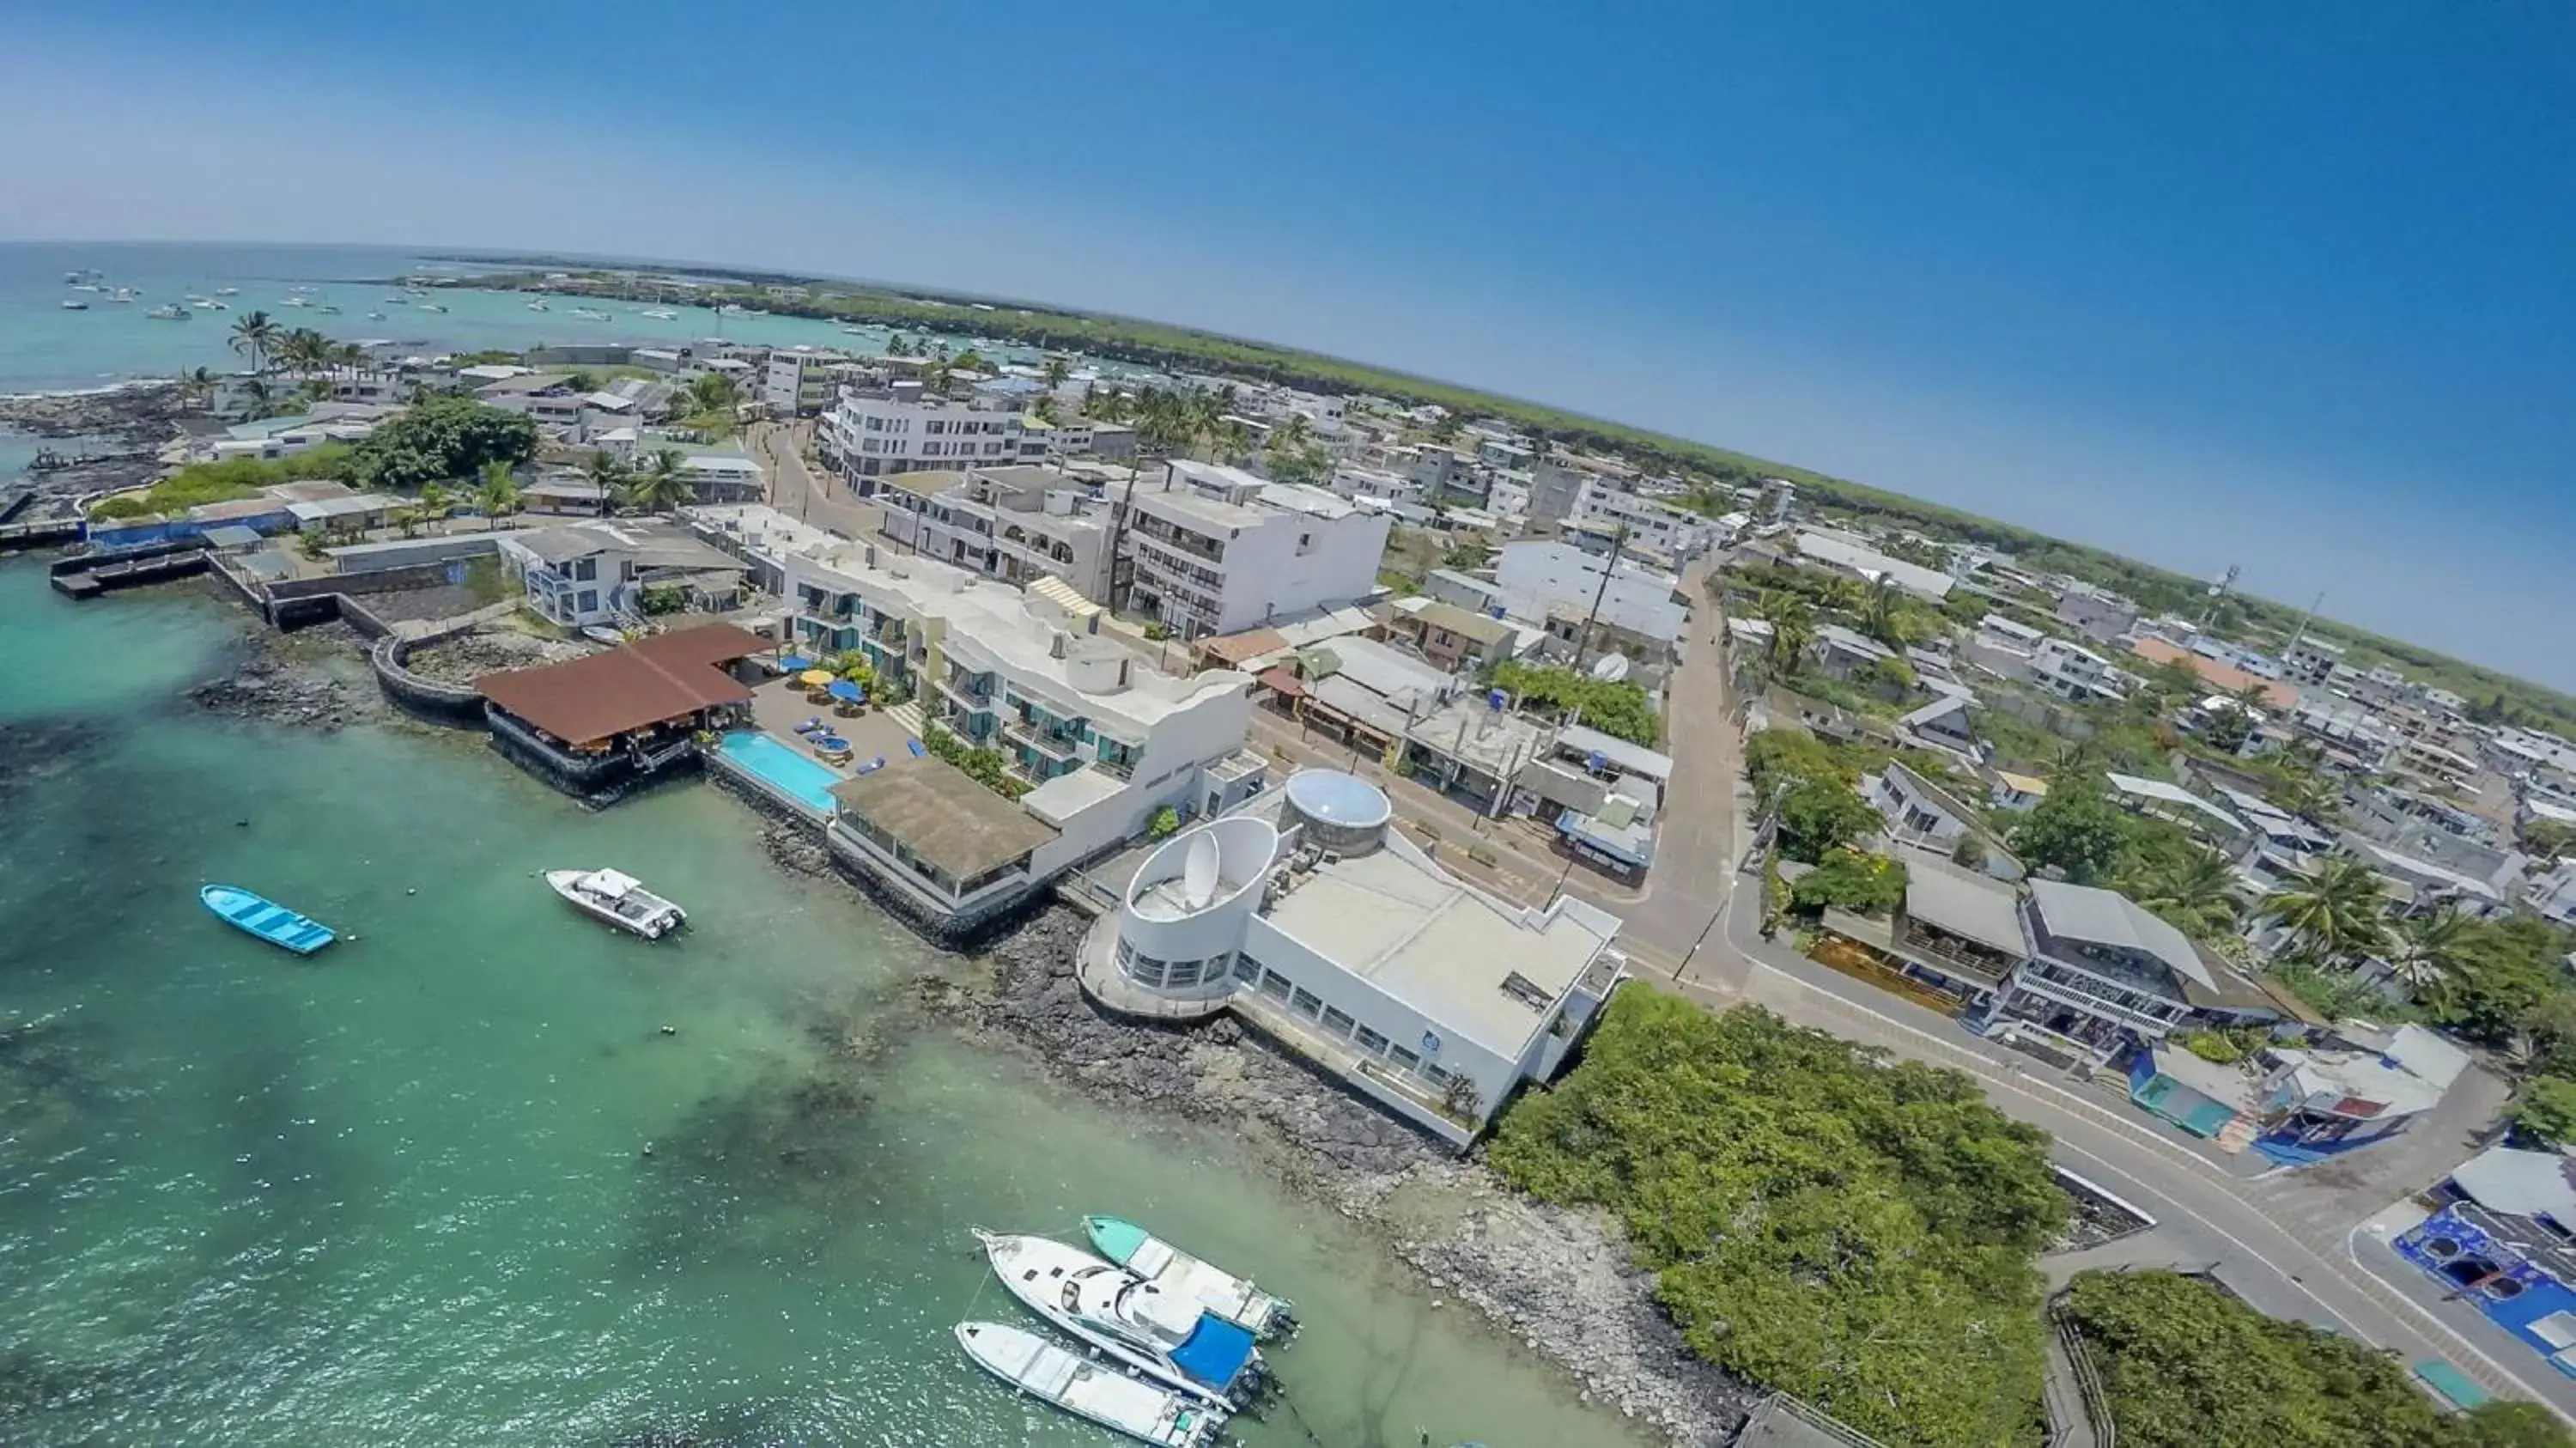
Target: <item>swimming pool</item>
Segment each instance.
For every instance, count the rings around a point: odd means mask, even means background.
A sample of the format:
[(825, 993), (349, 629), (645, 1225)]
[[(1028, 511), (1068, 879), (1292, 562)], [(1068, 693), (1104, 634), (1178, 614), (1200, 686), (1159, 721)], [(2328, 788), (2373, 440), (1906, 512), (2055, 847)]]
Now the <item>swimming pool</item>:
[(842, 777), (760, 730), (734, 730), (721, 735), (718, 747), (727, 758), (778, 789), (827, 815), (832, 812), (835, 804), (828, 791), (842, 781)]

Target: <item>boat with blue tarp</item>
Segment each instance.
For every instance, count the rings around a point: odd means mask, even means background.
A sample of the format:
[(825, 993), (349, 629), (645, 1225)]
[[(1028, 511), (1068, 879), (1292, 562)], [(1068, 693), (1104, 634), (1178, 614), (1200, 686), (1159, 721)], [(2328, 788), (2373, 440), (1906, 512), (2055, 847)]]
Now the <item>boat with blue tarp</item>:
[(1266, 1377), (1266, 1365), (1250, 1331), (1123, 1268), (1070, 1245), (1033, 1235), (994, 1233), (978, 1229), (973, 1232), (1005, 1287), (1032, 1311), (1073, 1336), (1179, 1390), (1212, 1404), (1239, 1410), (1254, 1401)]
[(337, 937), (329, 927), (245, 889), (232, 885), (208, 884), (200, 889), (200, 901), (214, 914), (247, 933), (300, 955), (309, 955), (331, 943)]
[(1088, 1215), (1082, 1219), (1090, 1243), (1102, 1256), (1148, 1280), (1166, 1293), (1192, 1301), (1261, 1338), (1285, 1335), (1294, 1325), (1292, 1304), (1177, 1248), (1134, 1223), (1114, 1216)]

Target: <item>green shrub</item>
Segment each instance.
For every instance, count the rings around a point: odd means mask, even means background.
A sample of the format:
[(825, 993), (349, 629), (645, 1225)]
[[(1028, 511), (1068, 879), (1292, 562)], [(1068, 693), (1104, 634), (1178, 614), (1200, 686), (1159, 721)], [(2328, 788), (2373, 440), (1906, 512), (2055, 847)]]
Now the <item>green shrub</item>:
[(1148, 836), (1157, 839), (1167, 838), (1180, 828), (1180, 816), (1174, 807), (1166, 805), (1155, 810), (1148, 823)]
[(1516, 696), (1521, 703), (1567, 714), (1579, 713), (1582, 724), (1630, 743), (1651, 747), (1660, 741), (1661, 723), (1643, 686), (1626, 680), (1600, 680), (1567, 667), (1535, 664), (1515, 660), (1498, 663), (1489, 673), (1492, 684)]

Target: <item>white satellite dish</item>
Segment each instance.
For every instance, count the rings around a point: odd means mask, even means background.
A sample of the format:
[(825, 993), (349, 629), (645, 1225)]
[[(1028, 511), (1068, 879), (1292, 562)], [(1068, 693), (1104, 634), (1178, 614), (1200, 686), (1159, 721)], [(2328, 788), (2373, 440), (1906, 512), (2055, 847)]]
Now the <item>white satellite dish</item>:
[(1194, 910), (1206, 907), (1214, 898), (1219, 880), (1219, 849), (1213, 833), (1203, 831), (1193, 838), (1186, 855), (1183, 874), (1183, 895), (1186, 906)]

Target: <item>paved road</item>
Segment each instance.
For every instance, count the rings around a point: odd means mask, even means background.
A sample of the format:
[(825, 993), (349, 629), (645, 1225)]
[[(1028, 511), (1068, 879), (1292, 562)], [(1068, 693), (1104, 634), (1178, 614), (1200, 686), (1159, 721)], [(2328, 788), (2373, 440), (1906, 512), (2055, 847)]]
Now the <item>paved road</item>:
[(746, 438), (769, 473), (769, 504), (782, 512), (851, 538), (864, 539), (876, 535), (882, 515), (876, 507), (849, 497), (845, 485), (828, 474), (819, 475), (805, 463), (800, 450), (811, 438), (811, 422), (788, 423), (754, 423)]
[[(1670, 716), (1678, 770), (1645, 902), (1603, 904), (1625, 915), (1644, 972), (1714, 1007), (1757, 1002), (1793, 1021), (1975, 1076), (1999, 1111), (2050, 1131), (2061, 1164), (2149, 1213), (2160, 1227), (2120, 1248), (2125, 1261), (2208, 1268), (2267, 1314), (2329, 1326), (2415, 1361), (2445, 1357), (2491, 1390), (2541, 1401), (2576, 1421), (2576, 1384), (2464, 1304), (2439, 1302), (2439, 1290), (2362, 1231), (2364, 1217), (2438, 1177), (2477, 1148), (2476, 1128), (2492, 1116), (2501, 1087), (2480, 1074), (2402, 1140), (2324, 1167), (2244, 1181), (2112, 1095), (1968, 1033), (1953, 1019), (1887, 994), (1760, 938), (1759, 878), (1739, 875), (1735, 865), (1749, 801), (1741, 778), (1739, 734), (1728, 713), (1721, 651), (1710, 639), (1694, 649), (1674, 691)], [(1724, 900), (1721, 931), (1692, 955), (1690, 943)], [(1711, 635), (1723, 627), (1708, 608)]]

